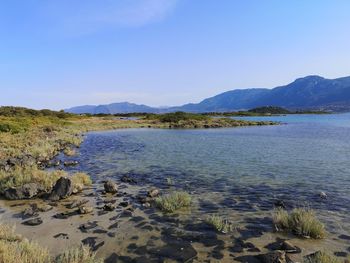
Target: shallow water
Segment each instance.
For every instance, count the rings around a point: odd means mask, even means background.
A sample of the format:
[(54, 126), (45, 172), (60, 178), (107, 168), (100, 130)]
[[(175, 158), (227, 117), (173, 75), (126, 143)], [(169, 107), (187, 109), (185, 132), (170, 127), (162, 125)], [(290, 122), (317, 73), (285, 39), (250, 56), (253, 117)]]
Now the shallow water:
[[(267, 252), (266, 245), (273, 242), (278, 238), (287, 238), (303, 249), (303, 255), (322, 249), (326, 249), (332, 252), (350, 252), (350, 163), (350, 114), (336, 114), (332, 115), (298, 115), (245, 118), (250, 119), (282, 121), (283, 125), (222, 129), (179, 130), (147, 129), (130, 129), (88, 133), (81, 147), (79, 155), (71, 158), (79, 161), (79, 165), (68, 169), (88, 172), (95, 181), (95, 187), (89, 191), (97, 191), (97, 197), (90, 197), (90, 203), (97, 207), (107, 197), (101, 194), (101, 181), (108, 177), (118, 180), (125, 174), (136, 180), (137, 184), (125, 184), (121, 191), (126, 191), (125, 196), (117, 198), (117, 202), (127, 200), (134, 206), (133, 216), (129, 218), (120, 217), (121, 210), (107, 214), (97, 214), (70, 219), (70, 228), (59, 220), (51, 219), (56, 211), (50, 212), (44, 219), (51, 222), (34, 230), (23, 226), (19, 228), (25, 235), (38, 241), (43, 244), (50, 244), (50, 248), (55, 250), (56, 238), (48, 242), (48, 238), (37, 234), (48, 232), (50, 237), (63, 231), (72, 234), (71, 240), (64, 240), (60, 247), (71, 245), (80, 240), (97, 236), (102, 245), (98, 250), (98, 255), (110, 258), (110, 262), (130, 262), (134, 259), (138, 262), (164, 262), (165, 258), (180, 262), (202, 262), (208, 259), (223, 262), (232, 262), (235, 258), (239, 263), (239, 257), (254, 254), (247, 244), (250, 242), (262, 252)], [(316, 210), (318, 216), (326, 225), (329, 234), (325, 240), (317, 241), (298, 239), (292, 236), (274, 233), (271, 218), (275, 202), (282, 199), (288, 209), (307, 206)], [(138, 204), (136, 196), (154, 186), (159, 188), (164, 192), (180, 189), (190, 192), (193, 197), (193, 204), (189, 210), (182, 211), (175, 215), (165, 215), (154, 208), (145, 208)], [(211, 213), (217, 213), (232, 221), (236, 229), (233, 233), (225, 235), (216, 233), (202, 221)], [(105, 228), (105, 233), (80, 233), (77, 229), (81, 223), (88, 220), (98, 222), (99, 227)], [(110, 228), (117, 221), (118, 226), (112, 237), (106, 235)], [(321, 190), (327, 193), (328, 199), (320, 199), (319, 194)], [(3, 219), (11, 220), (11, 214), (4, 212)], [(173, 182), (170, 186), (169, 179)]]

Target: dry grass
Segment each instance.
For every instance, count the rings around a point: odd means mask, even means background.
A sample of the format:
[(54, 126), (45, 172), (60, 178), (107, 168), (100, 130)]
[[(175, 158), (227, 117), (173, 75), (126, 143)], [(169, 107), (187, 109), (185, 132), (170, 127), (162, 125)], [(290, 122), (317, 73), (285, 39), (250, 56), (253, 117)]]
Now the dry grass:
[(18, 166), (9, 172), (0, 171), (0, 193), (9, 188), (23, 185), (27, 183), (35, 183), (39, 184), (44, 187), (45, 190), (49, 191), (58, 179), (63, 176), (67, 176), (66, 172), (60, 170), (50, 171), (39, 170), (36, 166), (28, 166), (22, 167)]
[(304, 261), (304, 263), (343, 263), (347, 261), (343, 260), (342, 260), (334, 256), (323, 251), (319, 251), (314, 254), (314, 256), (306, 258)]
[(48, 250), (41, 247), (37, 244), (21, 238), (14, 233), (14, 228), (4, 225), (0, 224), (0, 262), (3, 263), (50, 263), (50, 256)]
[(68, 148), (65, 148), (63, 152), (64, 152), (64, 154), (68, 156), (72, 156), (76, 155), (76, 150), (70, 147), (66, 147)]
[(101, 263), (104, 261), (96, 259), (95, 254), (91, 252), (90, 248), (86, 246), (82, 246), (77, 248), (73, 248), (66, 251), (54, 259), (50, 255), (48, 250), (38, 245), (37, 243), (26, 240), (28, 239), (23, 239), (19, 236), (14, 233), (14, 228), (6, 225), (0, 224), (0, 263)]
[(212, 226), (219, 232), (226, 233), (230, 232), (234, 230), (233, 224), (227, 220), (225, 219), (224, 219), (218, 215), (211, 215), (204, 221), (208, 224)]
[(158, 207), (163, 211), (171, 213), (181, 208), (185, 207), (189, 207), (191, 204), (191, 197), (188, 193), (184, 192), (177, 192), (177, 191), (166, 195), (158, 197), (155, 201)]
[(282, 209), (277, 209), (273, 216), (273, 220), (277, 230), (286, 230), (291, 232), (298, 236), (307, 237), (318, 239), (324, 238), (326, 235), (324, 224), (319, 221), (315, 216), (315, 212), (310, 209), (302, 208), (296, 208), (289, 213)]
[[(68, 177), (67, 172), (60, 170), (47, 171), (38, 169), (36, 166), (31, 166), (19, 167), (19, 166), (9, 172), (7, 172), (0, 170), (0, 193), (7, 189), (13, 187), (17, 187), (29, 183), (36, 183), (42, 186), (46, 191), (50, 191), (53, 186), (60, 177)], [(92, 183), (90, 178), (87, 174), (78, 172), (72, 175), (71, 178), (73, 182), (73, 186), (78, 189), (76, 191), (81, 191), (84, 186), (88, 186)]]
[(92, 253), (89, 247), (87, 246), (81, 246), (77, 248), (73, 248), (66, 251), (57, 257), (54, 262), (57, 263), (101, 263), (104, 261), (95, 258), (95, 253)]

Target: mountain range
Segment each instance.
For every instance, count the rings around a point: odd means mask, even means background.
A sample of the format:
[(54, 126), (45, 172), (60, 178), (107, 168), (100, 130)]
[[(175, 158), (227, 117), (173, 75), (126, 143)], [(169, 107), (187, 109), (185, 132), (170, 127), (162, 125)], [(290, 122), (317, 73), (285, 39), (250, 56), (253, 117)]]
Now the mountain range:
[(309, 76), (300, 78), (289, 84), (271, 89), (258, 88), (246, 89), (239, 89), (228, 91), (206, 99), (198, 103), (191, 103), (180, 106), (164, 108), (158, 108), (125, 102), (108, 104), (108, 105), (89, 105), (74, 107), (64, 111), (79, 114), (85, 113), (96, 114), (101, 113), (112, 114), (121, 113), (142, 112), (155, 113), (179, 111), (194, 112), (222, 112), (244, 110), (264, 106), (278, 106), (293, 110), (319, 110), (350, 111), (350, 77), (346, 77), (334, 79), (328, 79), (318, 76)]

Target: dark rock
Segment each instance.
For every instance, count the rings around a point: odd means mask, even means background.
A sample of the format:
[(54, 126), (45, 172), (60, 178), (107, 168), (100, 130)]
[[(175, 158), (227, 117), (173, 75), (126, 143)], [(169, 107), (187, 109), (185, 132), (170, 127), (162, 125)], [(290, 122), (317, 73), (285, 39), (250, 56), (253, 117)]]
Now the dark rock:
[(42, 186), (38, 184), (34, 183), (29, 183), (18, 187), (15, 187), (9, 188), (4, 191), (4, 195), (6, 199), (14, 200), (25, 199), (29, 199), (34, 197), (44, 192), (44, 190)]
[(282, 200), (277, 200), (274, 204), (275, 207), (280, 208), (286, 209), (286, 206)]
[(78, 161), (65, 161), (64, 164), (64, 166), (74, 166), (78, 165)]
[(103, 209), (106, 211), (114, 211), (116, 208), (115, 204), (109, 203), (108, 203), (104, 205)]
[(65, 233), (61, 233), (54, 235), (54, 238), (57, 238), (55, 239), (60, 238), (65, 239), (69, 239), (69, 235)]
[(278, 250), (283, 251), (287, 253), (301, 253), (301, 249), (299, 247), (295, 246), (294, 245), (290, 243), (290, 241), (285, 240), (281, 239), (277, 239), (277, 241), (266, 246), (266, 248), (270, 249), (271, 250)]
[(87, 232), (89, 230), (96, 228), (98, 225), (96, 221), (92, 222), (88, 222), (83, 224), (79, 226), (79, 229), (83, 232)]
[(334, 255), (338, 257), (347, 257), (348, 255), (348, 253), (341, 251), (336, 251), (338, 252), (334, 252)]
[(60, 177), (62, 178), (58, 179), (49, 197), (50, 200), (54, 200), (55, 201), (66, 198), (72, 194), (73, 190), (73, 183), (71, 179), (66, 177)]
[(348, 235), (343, 234), (339, 236), (339, 238), (345, 240), (349, 240), (350, 242), (350, 236)]
[(120, 215), (120, 217), (131, 217), (132, 216), (132, 212), (127, 210), (123, 211)]
[(119, 205), (119, 206), (126, 207), (130, 204), (129, 203), (125, 201), (124, 202), (120, 202)]
[(110, 193), (116, 193), (118, 188), (116, 184), (116, 183), (111, 180), (107, 180), (104, 184), (104, 186), (105, 192)]
[(127, 175), (123, 175), (125, 176), (122, 176), (121, 181), (125, 183), (127, 183), (136, 184), (137, 182), (136, 180), (131, 177)]
[(43, 223), (43, 221), (39, 216), (38, 218), (30, 219), (26, 221), (25, 220), (22, 224), (30, 226), (35, 226), (39, 225)]

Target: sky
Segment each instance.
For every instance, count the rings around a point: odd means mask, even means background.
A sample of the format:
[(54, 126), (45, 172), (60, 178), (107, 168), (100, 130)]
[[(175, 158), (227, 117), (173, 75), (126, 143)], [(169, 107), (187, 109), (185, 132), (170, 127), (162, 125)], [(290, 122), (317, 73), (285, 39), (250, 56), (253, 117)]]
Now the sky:
[(142, 0), (0, 0), (0, 105), (23, 106), (38, 109), (44, 108), (59, 109), (88, 104), (103, 104), (126, 101), (154, 106), (169, 106), (195, 102), (228, 90), (257, 87), (271, 88), (291, 82), (297, 78), (309, 75), (320, 75), (330, 79), (350, 75), (350, 1), (344, 0)]

